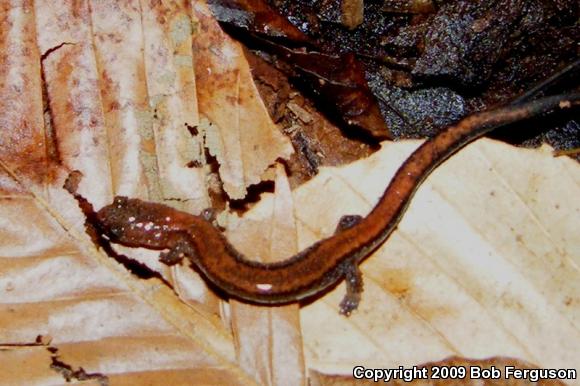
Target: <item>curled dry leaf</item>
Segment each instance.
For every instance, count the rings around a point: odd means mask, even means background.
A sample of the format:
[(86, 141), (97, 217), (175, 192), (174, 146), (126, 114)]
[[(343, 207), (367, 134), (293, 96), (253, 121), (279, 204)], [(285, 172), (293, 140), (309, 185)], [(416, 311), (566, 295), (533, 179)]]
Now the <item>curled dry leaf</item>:
[(254, 55), (248, 55), (249, 62), (261, 96), (265, 101), (271, 115), (291, 140), (295, 151), (293, 155), (284, 163), (289, 175), (290, 183), (292, 187), (298, 186), (316, 175), (320, 166), (337, 166), (349, 163), (372, 154), (372, 146), (357, 140), (343, 136), (340, 128), (336, 126), (317, 110), (311, 101), (296, 91), (291, 85), (283, 73)]
[(210, 119), (213, 125), (202, 125), (208, 148), (220, 164), (220, 175), (229, 198), (239, 199), (244, 197), (248, 186), (259, 182), (263, 172), (278, 158), (286, 158), (293, 152), (290, 143), (277, 129), (268, 114), (266, 109), (252, 80), (251, 73), (240, 44), (234, 41), (222, 31), (204, 2), (194, 2), (192, 8), (193, 15), (197, 21), (193, 39), (199, 108), (201, 113)]
[(362, 133), (378, 139), (392, 138), (391, 132), (382, 115), (377, 100), (370, 89), (365, 76), (364, 64), (352, 53), (347, 53), (338, 55), (318, 52), (307, 52), (297, 49), (291, 49), (276, 43), (261, 40), (261, 47), (274, 54), (291, 66), (276, 62), (277, 66), (289, 76), (300, 80), (306, 83), (311, 91), (321, 97), (318, 104), (333, 112), (348, 125), (358, 128)]

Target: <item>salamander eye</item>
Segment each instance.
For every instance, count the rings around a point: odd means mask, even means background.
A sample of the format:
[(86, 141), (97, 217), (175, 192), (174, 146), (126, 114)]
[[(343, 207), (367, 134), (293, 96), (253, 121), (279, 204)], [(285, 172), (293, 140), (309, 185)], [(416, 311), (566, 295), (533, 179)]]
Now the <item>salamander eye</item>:
[(116, 196), (114, 199), (114, 205), (118, 208), (124, 207), (127, 206), (128, 201), (128, 197), (124, 196)]
[(108, 235), (114, 240), (119, 240), (124, 234), (124, 228), (122, 227), (114, 226), (110, 228), (109, 227)]

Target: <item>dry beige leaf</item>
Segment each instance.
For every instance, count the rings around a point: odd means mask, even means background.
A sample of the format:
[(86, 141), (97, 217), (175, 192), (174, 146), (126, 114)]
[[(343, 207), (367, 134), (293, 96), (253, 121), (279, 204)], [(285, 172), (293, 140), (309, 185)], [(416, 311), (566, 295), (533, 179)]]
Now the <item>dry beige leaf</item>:
[[(43, 131), (43, 110), (39, 54), (35, 36), (34, 15), (31, 11), (31, 3), (15, 1), (16, 5), (9, 2), (0, 2), (0, 71), (0, 147), (6, 162), (10, 163), (17, 173), (23, 174), (32, 180), (42, 184), (46, 178), (46, 158), (45, 137)], [(18, 191), (20, 187), (11, 179), (1, 175), (1, 186), (13, 191)]]
[[(200, 305), (189, 307), (158, 279), (140, 280), (92, 247), (82, 228), (83, 219), (71, 197), (60, 188), (67, 171), (78, 166), (87, 174), (80, 190), (99, 206), (111, 200), (113, 192), (161, 198), (157, 158), (166, 148), (156, 140), (155, 131), (174, 129), (168, 121), (181, 119), (175, 108), (162, 117), (164, 125), (154, 126), (155, 117), (150, 108), (144, 61), (139, 49), (148, 38), (143, 36), (139, 2), (66, 2), (57, 7), (40, 2), (25, 1), (2, 5), (0, 17), (3, 22), (0, 51), (22, 59), (3, 61), (0, 82), (3, 100), (13, 101), (0, 115), (2, 126), (0, 133), (1, 189), (0, 255), (3, 261), (1, 272), (0, 342), (29, 342), (49, 331), (59, 360), (67, 365), (56, 369), (46, 364), (46, 347), (31, 348), (31, 355), (40, 358), (27, 363), (27, 367), (37, 367), (38, 372), (10, 372), (15, 378), (2, 377), (2, 382), (17, 384), (32, 382), (56, 384), (64, 381), (62, 368), (83, 369), (89, 372), (121, 377), (139, 373), (139, 379), (155, 378), (157, 372), (196, 372), (199, 380), (221, 368), (220, 378), (234, 384), (253, 382), (232, 360), (234, 356), (231, 335), (211, 311)], [(43, 127), (40, 61), (43, 67), (54, 132)], [(22, 356), (11, 357), (11, 349), (1, 367), (8, 370), (21, 362)], [(149, 256), (150, 265), (155, 266), (156, 254), (143, 251), (138, 257)], [(177, 97), (186, 99), (191, 90), (181, 94), (176, 90)], [(167, 94), (166, 105), (174, 104), (173, 96)], [(52, 157), (58, 158), (62, 166), (55, 168)], [(36, 46), (44, 50), (41, 58)], [(53, 141), (58, 151), (50, 150)], [(171, 157), (159, 158), (161, 164)], [(169, 170), (176, 163), (164, 166)]]
[(195, 53), (195, 70), (197, 79), (198, 95), (200, 113), (206, 116), (211, 123), (202, 126), (210, 152), (215, 156), (220, 164), (220, 174), (225, 190), (231, 199), (239, 199), (245, 196), (247, 187), (260, 181), (264, 172), (278, 158), (287, 158), (293, 151), (288, 139), (281, 134), (269, 116), (253, 81), (249, 66), (243, 52), (241, 45), (230, 38), (222, 31), (205, 3), (201, 1), (194, 1), (192, 8), (193, 14), (197, 21), (193, 42)]
[(58, 141), (56, 155), (66, 168), (79, 170), (84, 174), (98, 179), (102, 182), (91, 189), (97, 206), (104, 205), (112, 195), (111, 179), (104, 177), (111, 174), (111, 167), (106, 125), (99, 85), (99, 78), (95, 54), (93, 50), (88, 4), (84, 1), (70, 6), (55, 7), (49, 2), (35, 2), (34, 12), (37, 32), (38, 46), (43, 55), (42, 70), (46, 85), (52, 130), (46, 130), (53, 142)]
[(211, 205), (205, 187), (205, 170), (201, 167), (191, 168), (187, 165), (191, 163), (201, 166), (205, 163), (202, 136), (192, 136), (186, 128), (193, 128), (199, 124), (192, 46), (192, 23), (189, 2), (181, 1), (151, 2), (142, 0), (141, 7), (143, 29), (145, 66), (147, 73), (147, 84), (150, 106), (154, 113), (153, 127), (155, 138), (155, 152), (159, 167), (159, 181), (164, 199), (179, 199), (188, 202), (182, 208), (192, 211), (199, 211)]
[[(394, 368), (417, 365), (451, 356), (471, 358), (513, 357), (542, 368), (573, 369), (578, 373), (580, 334), (579, 270), (580, 240), (577, 232), (580, 188), (580, 167), (571, 159), (554, 159), (548, 147), (535, 150), (516, 149), (495, 141), (481, 140), (456, 155), (436, 172), (419, 191), (398, 230), (389, 241), (362, 265), (366, 285), (360, 310), (348, 319), (338, 314), (338, 304), (344, 293), (344, 285), (302, 310), (301, 316), (306, 356), (306, 367), (330, 374), (351, 374), (355, 365), (377, 368)], [(382, 150), (370, 157), (345, 167), (323, 169), (320, 175), (293, 192), (299, 239), (301, 249), (332, 233), (341, 216), (347, 214), (365, 214), (376, 201), (391, 176), (417, 143), (385, 143)], [(245, 217), (267, 217), (276, 197), (265, 196)], [(271, 228), (267, 223), (247, 234), (268, 234)], [(578, 384), (573, 379), (566, 384)]]
[[(44, 53), (42, 63), (53, 127), (52, 142), (56, 143), (59, 161), (70, 170), (80, 170), (88, 177), (101, 182), (88, 187), (86, 178), (81, 184), (80, 191), (99, 207), (111, 201), (113, 194), (128, 194), (152, 199), (183, 200), (173, 202), (183, 210), (198, 211), (209, 206), (204, 168), (187, 168), (188, 162), (201, 159), (201, 143), (189, 134), (187, 127), (198, 123), (196, 106), (194, 73), (192, 69), (191, 32), (182, 30), (191, 24), (188, 7), (173, 5), (140, 9), (139, 1), (123, 3), (100, 1), (93, 8), (88, 1), (65, 3), (56, 8), (49, 2), (35, 2), (36, 19), (40, 48)], [(205, 299), (216, 306), (213, 295), (208, 295), (201, 279), (190, 271), (175, 268), (172, 279), (185, 299)], [(138, 258), (163, 271), (169, 270), (159, 264), (154, 254), (141, 253)], [(190, 60), (189, 67), (183, 62), (187, 53)]]
[(139, 2), (135, 0), (126, 2), (106, 1), (89, 1), (86, 6), (90, 13), (92, 33), (92, 42), (97, 63), (100, 91), (106, 125), (108, 131), (112, 186), (114, 193), (140, 197), (161, 197), (159, 186), (156, 179), (158, 172), (153, 138), (154, 134), (152, 125), (153, 115), (149, 105), (143, 52), (144, 46), (143, 29)]
[[(306, 384), (298, 303), (274, 308), (262, 307), (232, 301), (232, 327), (235, 332), (238, 363), (263, 384), (284, 385), (297, 385)], [(245, 216), (242, 220), (231, 223), (227, 233), (228, 237), (237, 248), (247, 256), (254, 256), (256, 260), (264, 262), (279, 261), (298, 252), (294, 211), (292, 195), (283, 167), (278, 164), (276, 168), (276, 191), (273, 199), (268, 202), (271, 206), (260, 205), (261, 210), (253, 211), (251, 216)], [(268, 232), (262, 232), (266, 228)]]
[[(580, 361), (580, 271), (580, 237), (577, 232), (580, 188), (580, 167), (571, 159), (554, 159), (547, 147), (536, 150), (513, 149), (506, 145), (482, 139), (460, 152), (438, 170), (419, 191), (395, 234), (362, 267), (365, 278), (365, 291), (360, 310), (348, 320), (327, 311), (329, 307), (335, 309), (343, 293), (342, 287), (302, 311), (302, 324), (309, 367), (333, 373), (349, 373), (355, 363), (384, 368), (418, 364), (454, 355), (471, 358), (481, 358), (500, 355), (519, 358), (546, 368), (577, 368)], [(416, 145), (406, 144), (385, 144), (382, 150), (368, 159), (338, 170), (325, 170), (318, 177), (295, 192), (296, 214), (302, 227), (299, 233), (302, 248), (330, 232), (342, 214), (365, 213), (375, 201), (389, 177)], [(335, 198), (333, 208), (325, 204), (329, 196)]]
[[(203, 136), (191, 134), (199, 124), (199, 120), (192, 47), (192, 26), (190, 1), (167, 1), (159, 2), (141, 1), (144, 45), (144, 61), (147, 74), (147, 84), (150, 108), (153, 112), (153, 125), (155, 154), (159, 174), (157, 177), (162, 196), (166, 200), (172, 200), (174, 206), (180, 209), (195, 213), (211, 206), (206, 185), (206, 171)], [(182, 298), (192, 301), (196, 299), (204, 299), (217, 305), (213, 296), (207, 294), (205, 287), (199, 276), (188, 269), (176, 266), (173, 270), (173, 283)]]
[[(82, 222), (75, 204), (65, 192), (54, 189), (51, 193), (52, 202), (45, 200), (33, 185), (26, 185), (33, 190), (32, 195), (2, 195), (0, 209), (0, 254), (2, 261), (0, 272), (0, 287), (2, 303), (0, 309), (0, 342), (33, 342), (39, 334), (52, 336), (51, 346), (58, 350), (58, 360), (76, 369), (81, 367), (91, 373), (100, 373), (107, 376), (134, 373), (152, 373), (170, 370), (189, 371), (193, 369), (220, 367), (234, 383), (244, 383), (250, 380), (232, 361), (233, 357), (230, 334), (212, 314), (186, 306), (158, 279), (141, 280), (134, 277), (123, 268), (94, 248), (87, 236), (71, 228), (71, 224)], [(27, 366), (35, 371), (13, 373), (14, 378), (2, 378), (9, 384), (35, 383), (44, 384), (57, 382), (63, 377), (46, 363), (45, 347), (30, 348)], [(0, 367), (9, 369), (23, 360), (22, 355), (13, 355), (11, 350), (7, 350)], [(11, 171), (2, 163), (2, 175)]]

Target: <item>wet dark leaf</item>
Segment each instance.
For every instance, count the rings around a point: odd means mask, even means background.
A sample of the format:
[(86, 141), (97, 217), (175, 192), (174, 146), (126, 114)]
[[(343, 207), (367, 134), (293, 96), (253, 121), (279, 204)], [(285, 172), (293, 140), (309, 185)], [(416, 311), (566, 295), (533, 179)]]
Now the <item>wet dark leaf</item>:
[(209, 0), (208, 4), (214, 16), (219, 22), (228, 24), (254, 32), (276, 38), (284, 38), (291, 41), (305, 43), (309, 41), (309, 38), (264, 1), (260, 0)]

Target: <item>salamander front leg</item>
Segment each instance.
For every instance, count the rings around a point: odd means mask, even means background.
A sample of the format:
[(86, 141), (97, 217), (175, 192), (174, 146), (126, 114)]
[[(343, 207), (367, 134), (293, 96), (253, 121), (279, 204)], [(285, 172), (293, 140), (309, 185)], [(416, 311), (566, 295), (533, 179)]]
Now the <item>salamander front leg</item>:
[(189, 241), (185, 235), (181, 234), (175, 234), (169, 242), (170, 246), (168, 251), (160, 253), (159, 258), (162, 263), (169, 265), (173, 265), (179, 263), (183, 258), (188, 257), (193, 260), (196, 256), (196, 252)]
[(356, 225), (363, 219), (363, 217), (359, 215), (345, 215), (340, 218), (336, 228), (335, 233), (339, 233)]
[(210, 223), (217, 229), (221, 231), (225, 231), (225, 228), (221, 226), (217, 220), (217, 214), (215, 209), (213, 208), (205, 208), (200, 214), (201, 217), (205, 220)]
[(347, 262), (344, 267), (346, 287), (346, 293), (340, 304), (340, 313), (348, 317), (356, 308), (357, 310), (363, 290), (363, 281), (362, 274), (358, 266), (358, 262), (356, 260)]

